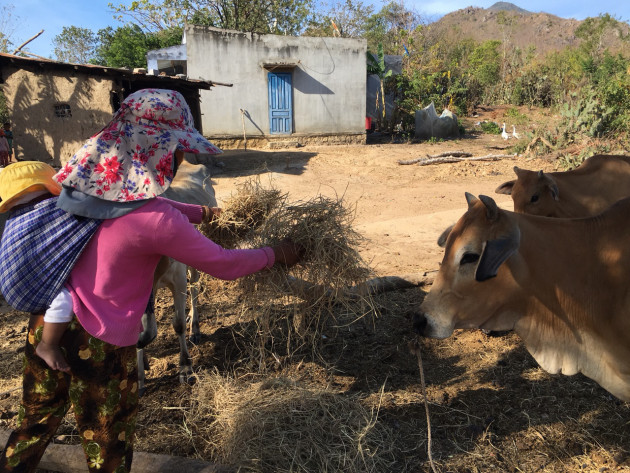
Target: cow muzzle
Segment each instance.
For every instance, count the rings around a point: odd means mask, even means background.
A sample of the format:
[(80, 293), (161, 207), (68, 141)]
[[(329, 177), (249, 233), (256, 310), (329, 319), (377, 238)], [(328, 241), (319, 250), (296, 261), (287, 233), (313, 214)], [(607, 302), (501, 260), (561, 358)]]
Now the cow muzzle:
[(412, 327), (414, 332), (419, 335), (424, 336), (426, 332), (428, 323), (427, 324), (427, 319), (424, 313), (412, 313)]

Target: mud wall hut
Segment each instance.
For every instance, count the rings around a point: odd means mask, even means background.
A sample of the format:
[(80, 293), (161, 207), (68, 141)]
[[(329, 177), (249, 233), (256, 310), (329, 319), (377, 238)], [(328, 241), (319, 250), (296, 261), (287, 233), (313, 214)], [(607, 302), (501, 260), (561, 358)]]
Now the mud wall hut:
[(202, 126), (199, 96), (199, 89), (209, 90), (213, 83), (209, 81), (189, 80), (185, 78), (147, 74), (142, 70), (132, 70), (89, 65), (77, 65), (42, 59), (35, 59), (0, 53), (0, 90), (4, 95), (13, 129), (16, 158), (23, 160), (38, 160), (57, 166), (64, 164), (89, 137), (99, 131), (109, 120), (124, 98), (136, 90), (152, 87), (173, 89), (182, 93), (191, 108), (197, 128), (202, 132)]

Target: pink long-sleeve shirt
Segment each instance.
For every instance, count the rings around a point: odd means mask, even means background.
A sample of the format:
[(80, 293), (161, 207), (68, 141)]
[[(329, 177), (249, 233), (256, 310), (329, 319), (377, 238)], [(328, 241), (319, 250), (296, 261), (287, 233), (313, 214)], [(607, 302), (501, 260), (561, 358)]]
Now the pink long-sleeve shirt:
[(273, 266), (275, 259), (273, 250), (268, 247), (257, 249), (231, 250), (224, 249), (202, 235), (191, 223), (201, 223), (202, 207), (178, 203), (165, 199), (157, 198), (124, 216), (103, 221), (81, 255), (71, 273), (66, 286), (72, 294), (74, 311), (79, 321), (88, 333), (108, 343), (119, 346), (135, 345), (142, 328), (141, 319), (151, 292), (154, 272), (161, 256), (167, 256), (221, 279), (232, 280)]

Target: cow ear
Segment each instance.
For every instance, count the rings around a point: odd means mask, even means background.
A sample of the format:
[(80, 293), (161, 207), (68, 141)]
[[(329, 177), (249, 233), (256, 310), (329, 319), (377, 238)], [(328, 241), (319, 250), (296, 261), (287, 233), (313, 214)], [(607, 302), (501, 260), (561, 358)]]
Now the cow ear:
[(481, 282), (496, 276), (499, 268), (505, 261), (517, 251), (520, 244), (520, 230), (516, 226), (513, 232), (503, 237), (493, 240), (487, 241), (478, 264), (475, 275), (476, 280)]
[(495, 189), (495, 193), (502, 194), (511, 195), (514, 185), (516, 182), (516, 180), (511, 180), (513, 181), (509, 181), (505, 182)]
[(446, 244), (447, 239), (451, 232), (454, 226), (454, 224), (445, 229), (439, 237), (437, 241), (438, 246), (444, 248)]
[(483, 203), (486, 207), (487, 218), (491, 221), (493, 221), (497, 219), (499, 212), (498, 206), (497, 206), (495, 201), (490, 197), (484, 195), (480, 195), (479, 198)]

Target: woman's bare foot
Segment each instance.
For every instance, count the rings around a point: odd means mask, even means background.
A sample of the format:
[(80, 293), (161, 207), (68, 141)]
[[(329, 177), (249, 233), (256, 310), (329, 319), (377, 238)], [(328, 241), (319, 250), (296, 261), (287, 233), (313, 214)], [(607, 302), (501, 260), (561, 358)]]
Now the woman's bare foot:
[(70, 367), (64, 357), (59, 347), (58, 346), (49, 344), (43, 341), (40, 341), (35, 350), (36, 354), (47, 363), (50, 368), (54, 370), (58, 370), (66, 373), (70, 373)]

